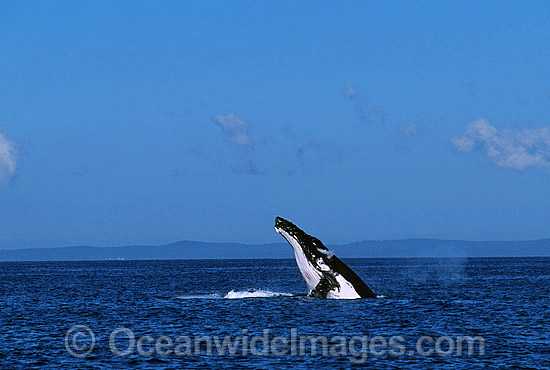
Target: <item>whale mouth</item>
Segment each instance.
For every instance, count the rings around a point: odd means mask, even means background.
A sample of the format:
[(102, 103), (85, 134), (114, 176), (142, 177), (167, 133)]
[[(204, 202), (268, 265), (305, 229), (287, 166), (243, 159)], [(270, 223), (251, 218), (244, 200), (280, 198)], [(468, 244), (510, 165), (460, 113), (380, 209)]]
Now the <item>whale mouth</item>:
[(303, 244), (303, 236), (305, 235), (300, 234), (301, 230), (297, 228), (294, 224), (280, 217), (275, 217), (275, 231), (286, 239), (291, 245), (295, 249), (301, 250), (303, 252), (304, 245)]
[(276, 217), (275, 221), (275, 225), (274, 227), (276, 232), (279, 234), (283, 235), (283, 231), (287, 231), (289, 228), (288, 221), (285, 220), (279, 217)]

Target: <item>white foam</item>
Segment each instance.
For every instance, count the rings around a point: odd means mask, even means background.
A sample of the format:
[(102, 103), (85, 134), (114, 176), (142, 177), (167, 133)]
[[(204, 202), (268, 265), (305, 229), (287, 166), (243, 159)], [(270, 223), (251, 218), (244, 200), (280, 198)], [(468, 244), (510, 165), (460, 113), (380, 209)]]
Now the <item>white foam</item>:
[(226, 299), (230, 299), (253, 298), (265, 298), (281, 296), (292, 296), (292, 294), (288, 293), (274, 292), (266, 290), (262, 290), (240, 291), (236, 291), (232, 290), (223, 297)]
[(210, 294), (196, 294), (180, 296), (176, 297), (178, 299), (219, 299), (223, 298), (222, 295), (214, 293)]
[(216, 293), (192, 294), (174, 297), (177, 299), (228, 299), (251, 298), (265, 298), (283, 296), (293, 296), (293, 294), (280, 292), (274, 292), (266, 290), (256, 290), (252, 289), (247, 291), (238, 291), (232, 290), (224, 295)]

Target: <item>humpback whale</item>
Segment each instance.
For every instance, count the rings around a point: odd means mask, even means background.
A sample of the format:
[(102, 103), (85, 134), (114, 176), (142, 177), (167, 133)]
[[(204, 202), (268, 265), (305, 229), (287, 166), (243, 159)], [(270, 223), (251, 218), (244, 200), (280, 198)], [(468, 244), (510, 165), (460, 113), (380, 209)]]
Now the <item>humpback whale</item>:
[(377, 298), (376, 294), (345, 264), (328, 249), (322, 243), (319, 239), (307, 234), (292, 223), (280, 217), (276, 217), (275, 222), (275, 228), (276, 232), (283, 236), (293, 248), (298, 267), (310, 291), (307, 297), (318, 298), (343, 299), (370, 298)]

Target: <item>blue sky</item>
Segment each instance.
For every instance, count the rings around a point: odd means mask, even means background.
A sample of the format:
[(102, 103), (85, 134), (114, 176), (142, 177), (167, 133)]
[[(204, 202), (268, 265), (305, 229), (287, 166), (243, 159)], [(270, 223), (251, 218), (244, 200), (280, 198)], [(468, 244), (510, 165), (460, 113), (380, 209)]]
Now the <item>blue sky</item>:
[(224, 241), (251, 243), (281, 241), (272, 229), (275, 215), (286, 217), (330, 244), (362, 240), (428, 237), (480, 240), (531, 239), (550, 237), (550, 29), (549, 2), (341, 2), (131, 2), (32, 2), (4, 1), (0, 3), (0, 243), (2, 248), (75, 244), (112, 245), (172, 242), (177, 240)]

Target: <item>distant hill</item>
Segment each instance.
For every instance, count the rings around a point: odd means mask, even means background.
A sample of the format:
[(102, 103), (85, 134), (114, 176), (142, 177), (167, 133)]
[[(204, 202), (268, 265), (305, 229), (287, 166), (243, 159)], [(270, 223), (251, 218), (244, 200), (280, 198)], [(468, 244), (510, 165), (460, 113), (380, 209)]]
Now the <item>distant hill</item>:
[(248, 245), (235, 243), (208, 243), (188, 241), (182, 241), (160, 246), (135, 246), (113, 247), (76, 246), (52, 248), (28, 248), (22, 249), (0, 250), (0, 261), (41, 261), (74, 260), (107, 260), (111, 259), (142, 260), (167, 259), (219, 259), (272, 258), (289, 258), (293, 257), (291, 249), (283, 244)]
[(339, 251), (339, 256), (356, 258), (367, 257), (517, 257), (521, 256), (526, 257), (550, 257), (550, 239), (527, 241), (465, 241), (430, 239), (407, 239), (403, 240), (366, 241), (333, 247)]
[[(252, 245), (233, 243), (208, 243), (189, 241), (181, 241), (172, 244), (157, 246), (96, 247), (88, 246), (79, 246), (52, 248), (35, 248), (0, 250), (0, 261), (53, 261), (126, 259), (131, 260), (179, 259), (240, 259), (271, 258), (295, 258), (289, 244), (281, 243)], [(407, 258), (422, 257), (520, 257), (524, 256), (541, 257), (550, 257), (550, 239), (527, 241), (489, 241), (483, 242), (428, 239), (406, 239), (404, 240), (364, 241), (350, 244), (329, 246), (339, 257), (348, 258), (370, 258), (403, 257)]]

